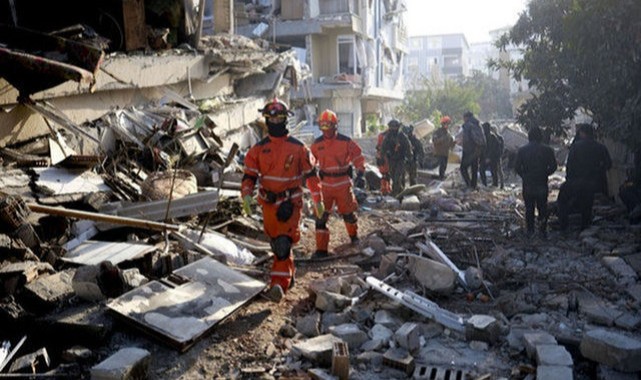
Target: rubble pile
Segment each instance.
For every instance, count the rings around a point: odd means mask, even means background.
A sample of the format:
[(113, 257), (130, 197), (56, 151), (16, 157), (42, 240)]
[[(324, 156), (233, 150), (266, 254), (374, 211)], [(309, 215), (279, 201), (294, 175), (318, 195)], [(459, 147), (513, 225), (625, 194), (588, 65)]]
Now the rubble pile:
[[(303, 217), (303, 245), (297, 248), (297, 286), (277, 308), (258, 297), (265, 286), (270, 247), (262, 237), (260, 216), (242, 217), (238, 201), (242, 159), (236, 144), (225, 144), (212, 119), (188, 104), (167, 103), (161, 107), (118, 109), (90, 125), (98, 153), (77, 155), (60, 133), (43, 146), (29, 145), (2, 149), (2, 196), (0, 200), (0, 322), (7, 327), (0, 336), (0, 372), (84, 378), (193, 377), (273, 378), (292, 376), (359, 379), (516, 378), (520, 379), (625, 378), (639, 372), (641, 311), (641, 237), (638, 227), (627, 223), (625, 209), (603, 198), (597, 202), (593, 227), (564, 235), (553, 229), (547, 238), (527, 238), (523, 232), (523, 210), (518, 183), (512, 175), (505, 189), (483, 188), (477, 191), (464, 190), (456, 172), (450, 172), (446, 181), (437, 181), (430, 170), (419, 171), (420, 182), (396, 197), (383, 196), (376, 190), (381, 173), (368, 166), (368, 192), (358, 192), (361, 241), (354, 246), (338, 236), (329, 258), (311, 259), (314, 219)], [(553, 199), (561, 181), (551, 181)], [(330, 228), (342, 228), (337, 217)], [(258, 318), (269, 309), (273, 316)]]

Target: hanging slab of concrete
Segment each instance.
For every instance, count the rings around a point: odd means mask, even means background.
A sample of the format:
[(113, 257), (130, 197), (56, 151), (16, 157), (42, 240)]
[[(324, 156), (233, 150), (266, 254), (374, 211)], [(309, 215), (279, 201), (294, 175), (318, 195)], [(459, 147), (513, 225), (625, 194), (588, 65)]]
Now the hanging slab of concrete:
[(83, 194), (101, 191), (109, 191), (110, 189), (103, 181), (99, 175), (89, 171), (74, 171), (65, 169), (61, 169), (53, 167), (47, 168), (33, 168), (39, 178), (36, 182), (36, 185), (39, 190), (47, 195), (60, 195), (81, 193)]
[(129, 292), (110, 302), (107, 306), (115, 315), (179, 350), (185, 351), (213, 327), (264, 289), (265, 284), (230, 268), (210, 258), (205, 258), (176, 270), (162, 282), (153, 281)]
[(109, 261), (115, 265), (121, 262), (140, 258), (157, 249), (153, 246), (145, 244), (118, 242), (107, 242), (87, 240), (83, 242), (61, 258), (64, 261), (82, 265), (97, 265), (104, 261)]

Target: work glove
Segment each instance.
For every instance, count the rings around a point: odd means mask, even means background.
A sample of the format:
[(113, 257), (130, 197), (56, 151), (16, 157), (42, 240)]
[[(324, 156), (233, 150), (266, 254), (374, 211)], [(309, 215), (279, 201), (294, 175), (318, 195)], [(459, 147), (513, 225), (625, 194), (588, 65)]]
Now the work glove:
[(315, 209), (316, 215), (318, 219), (322, 218), (325, 212), (325, 207), (322, 201), (321, 202), (317, 202), (315, 205)]
[(250, 195), (247, 195), (243, 197), (243, 205), (242, 205), (244, 213), (248, 216), (251, 216), (252, 214), (251, 204), (253, 199), (252, 198)]
[(354, 186), (360, 189), (364, 189), (365, 187), (364, 173), (362, 172), (358, 172), (354, 182)]

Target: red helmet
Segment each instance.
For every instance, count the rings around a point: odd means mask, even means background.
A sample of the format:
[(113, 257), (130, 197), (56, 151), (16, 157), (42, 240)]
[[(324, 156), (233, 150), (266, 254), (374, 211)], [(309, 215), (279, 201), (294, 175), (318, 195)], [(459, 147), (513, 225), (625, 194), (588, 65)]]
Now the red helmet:
[(448, 116), (444, 116), (440, 119), (440, 123), (443, 124), (450, 124), (451, 122), (451, 118)]
[(287, 104), (275, 97), (269, 102), (261, 109), (258, 110), (261, 112), (263, 117), (268, 118), (278, 117), (283, 119), (293, 115), (293, 114), (288, 108)]
[(338, 121), (337, 115), (332, 111), (330, 110), (324, 110), (320, 115), (318, 121), (319, 125), (321, 129), (329, 129), (336, 128)]

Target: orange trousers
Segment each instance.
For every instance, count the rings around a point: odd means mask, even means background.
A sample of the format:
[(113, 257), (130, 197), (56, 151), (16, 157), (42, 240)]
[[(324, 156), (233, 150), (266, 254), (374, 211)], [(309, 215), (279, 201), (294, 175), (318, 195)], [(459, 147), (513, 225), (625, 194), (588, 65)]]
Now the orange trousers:
[(291, 240), (288, 250), (285, 254), (275, 252), (274, 262), (272, 263), (270, 286), (280, 285), (284, 292), (287, 292), (291, 284), (295, 274), (295, 267), (292, 246), (300, 241), (300, 233), (299, 224), (301, 216), (302, 206), (302, 192), (298, 197), (292, 199), (294, 207), (293, 213), (287, 221), (280, 221), (276, 216), (280, 201), (274, 203), (260, 202), (262, 206), (265, 232), (272, 242), (279, 237), (286, 236)]
[[(358, 209), (358, 205), (350, 185), (333, 188), (328, 186), (322, 186), (323, 200), (326, 211), (322, 218), (317, 222), (316, 231), (316, 247), (317, 251), (323, 251), (327, 252), (330, 238), (330, 233), (326, 224), (333, 207), (336, 206), (337, 212), (342, 215), (352, 214)], [(347, 232), (350, 237), (356, 237), (358, 230), (355, 216), (352, 218), (346, 218), (345, 225)]]

